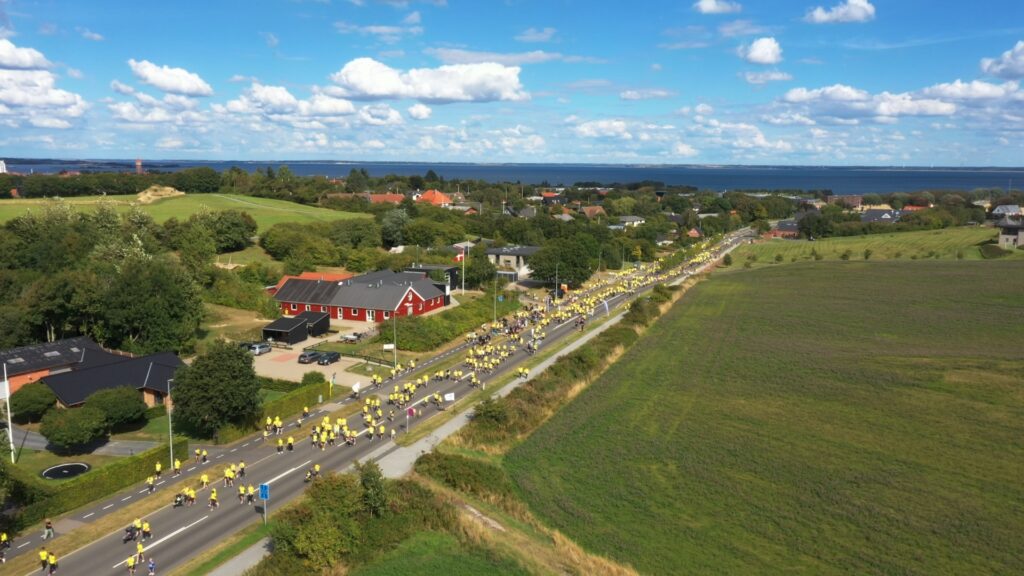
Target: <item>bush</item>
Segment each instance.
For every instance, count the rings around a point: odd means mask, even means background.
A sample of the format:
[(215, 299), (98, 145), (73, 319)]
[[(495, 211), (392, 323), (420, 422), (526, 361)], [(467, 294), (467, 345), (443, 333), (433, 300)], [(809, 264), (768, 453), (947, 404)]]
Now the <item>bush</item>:
[(842, 253), (840, 257), (842, 260), (847, 261), (851, 258), (852, 254), (851, 250), (847, 249)]
[(863, 256), (864, 260), (869, 260), (874, 252), (870, 249), (865, 249), (863, 253)]
[(414, 466), (416, 472), (433, 479), (449, 487), (459, 491), (480, 496), (488, 495), (509, 496), (513, 495), (513, 486), (504, 469), (481, 460), (458, 455), (430, 452), (419, 457)]
[(56, 397), (47, 385), (41, 382), (31, 382), (23, 386), (10, 397), (12, 416), (17, 422), (32, 422), (39, 421), (47, 411), (56, 404)]
[(301, 385), (298, 383), (288, 380), (258, 376), (259, 385), (261, 389), (272, 390), (282, 392), (289, 392), (293, 391)]
[(79, 408), (61, 409), (48, 411), (41, 421), (40, 432), (49, 442), (61, 450), (72, 451), (104, 437), (108, 430), (105, 413), (101, 409), (85, 405)]
[(324, 375), (318, 371), (310, 371), (305, 373), (304, 372), (301, 382), (301, 386), (307, 386), (320, 383), (326, 382)]
[(98, 409), (104, 413), (108, 430), (123, 425), (139, 421), (145, 414), (147, 409), (139, 391), (126, 386), (100, 390), (87, 397), (85, 402), (86, 406)]
[(284, 418), (300, 413), (303, 408), (317, 404), (321, 397), (326, 401), (329, 397), (329, 383), (322, 381), (306, 386), (293, 387), (292, 391), (279, 398), (264, 403), (261, 416), (255, 424), (228, 424), (218, 429), (215, 435), (215, 441), (219, 444), (231, 443), (259, 429), (259, 425), (269, 416), (273, 418), (277, 416)]
[(726, 266), (731, 266), (733, 263), (733, 259), (731, 254), (726, 254), (723, 259), (723, 265)]
[(784, 261), (784, 257), (781, 253), (776, 255), (774, 259), (776, 263), (780, 263)]
[(497, 399), (492, 396), (478, 403), (474, 411), (473, 416), (474, 420), (479, 420), (482, 425), (502, 426), (508, 422), (508, 413), (506, 405), (499, 399)]
[[(24, 474), (19, 477), (12, 473), (12, 484), (16, 485), (18, 493), (27, 498), (16, 500), (26, 506), (17, 513), (15, 525), (23, 529), (48, 517), (53, 517), (110, 495), (124, 488), (141, 482), (152, 473), (156, 462), (161, 462), (167, 467), (169, 457), (167, 445), (162, 445), (133, 456), (118, 459), (109, 464), (57, 485), (47, 484), (33, 475)], [(174, 453), (188, 455), (190, 449), (186, 438), (174, 438)], [(20, 470), (16, 467), (9, 467), (11, 471)], [(12, 485), (12, 494), (16, 491)]]
[(995, 244), (985, 244), (980, 247), (980, 251), (983, 258), (988, 259), (1001, 258), (1011, 253)]

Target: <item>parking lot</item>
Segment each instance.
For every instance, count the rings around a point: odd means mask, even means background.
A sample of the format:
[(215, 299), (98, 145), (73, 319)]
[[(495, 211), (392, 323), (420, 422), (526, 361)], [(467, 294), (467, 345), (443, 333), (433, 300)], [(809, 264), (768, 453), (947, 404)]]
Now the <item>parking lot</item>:
[(366, 332), (375, 326), (370, 323), (346, 323), (333, 325), (331, 329), (339, 332), (316, 338), (309, 338), (286, 349), (282, 348), (272, 348), (270, 352), (253, 358), (256, 373), (261, 376), (296, 381), (300, 381), (305, 373), (312, 371), (319, 371), (329, 380), (334, 376), (337, 385), (350, 387), (357, 382), (366, 382), (368, 378), (345, 370), (350, 367), (362, 364), (361, 360), (342, 356), (337, 362), (323, 366), (316, 363), (306, 364), (298, 364), (298, 358), (304, 348), (327, 342), (338, 342), (343, 335), (349, 335), (355, 332)]

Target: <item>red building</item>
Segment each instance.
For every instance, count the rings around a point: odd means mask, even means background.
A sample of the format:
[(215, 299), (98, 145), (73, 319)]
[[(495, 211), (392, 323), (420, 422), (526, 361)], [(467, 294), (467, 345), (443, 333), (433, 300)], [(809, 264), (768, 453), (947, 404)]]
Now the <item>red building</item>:
[(267, 292), (272, 296), (275, 295), (288, 280), (295, 278), (307, 280), (316, 280), (328, 282), (339, 282), (353, 277), (353, 274), (347, 273), (327, 273), (311, 271), (312, 272), (304, 272), (297, 276), (286, 275), (282, 277), (278, 284), (267, 288)]
[(273, 297), (281, 304), (282, 314), (295, 315), (308, 311), (329, 313), (331, 319), (376, 322), (388, 320), (394, 315), (401, 316), (419, 315), (446, 306), (450, 301), (450, 294), (446, 285), (439, 286), (429, 279), (425, 272), (394, 272), (390, 270), (383, 270), (336, 282), (311, 279), (291, 278), (286, 280)]

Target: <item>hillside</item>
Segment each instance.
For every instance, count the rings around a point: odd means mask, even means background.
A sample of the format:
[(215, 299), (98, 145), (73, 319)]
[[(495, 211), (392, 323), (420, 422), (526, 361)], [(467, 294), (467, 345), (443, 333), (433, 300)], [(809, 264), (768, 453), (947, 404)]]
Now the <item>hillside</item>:
[[(138, 205), (160, 224), (174, 216), (183, 221), (193, 214), (205, 209), (213, 211), (232, 209), (247, 211), (256, 221), (260, 232), (280, 222), (297, 222), (302, 223), (364, 217), (360, 214), (338, 211), (279, 200), (228, 194), (201, 194), (169, 197)], [(135, 200), (136, 196), (90, 196), (60, 199), (78, 210), (87, 211), (104, 202), (112, 204), (118, 211), (126, 211)], [(0, 199), (0, 222), (6, 222), (33, 208), (39, 208), (59, 200), (43, 199)]]
[(760, 574), (1007, 574), (1024, 572), (1024, 484), (1024, 400), (1021, 375), (1024, 371), (1024, 259), (993, 261), (814, 262), (719, 274), (699, 284), (598, 380), (503, 461), (533, 513), (589, 550), (635, 566), (641, 573)]

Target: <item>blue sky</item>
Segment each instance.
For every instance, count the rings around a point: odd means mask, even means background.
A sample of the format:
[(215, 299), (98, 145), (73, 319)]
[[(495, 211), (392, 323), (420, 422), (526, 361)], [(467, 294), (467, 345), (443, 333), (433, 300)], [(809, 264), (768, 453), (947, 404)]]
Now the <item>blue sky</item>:
[(575, 0), (302, 0), (113, 1), (0, 0), (0, 157), (198, 159), (297, 159), (710, 164), (1021, 165), (1024, 149), (1024, 9), (1020, 1), (820, 0), (579, 1)]

